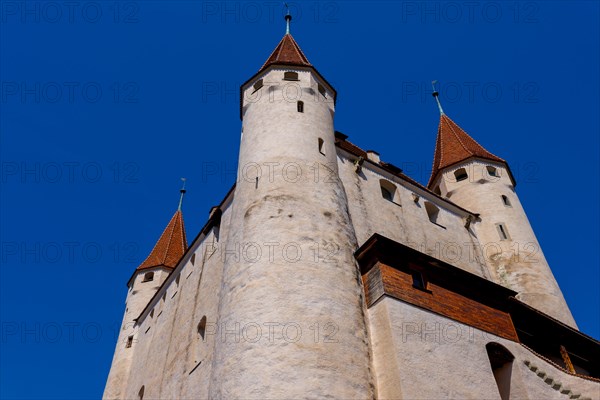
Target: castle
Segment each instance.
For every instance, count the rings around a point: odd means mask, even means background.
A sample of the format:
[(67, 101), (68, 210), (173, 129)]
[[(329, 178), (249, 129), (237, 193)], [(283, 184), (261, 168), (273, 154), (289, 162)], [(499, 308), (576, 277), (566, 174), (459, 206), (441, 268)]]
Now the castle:
[(347, 399), (600, 399), (600, 343), (579, 331), (537, 241), (515, 190), (516, 182), (506, 161), (486, 150), (445, 114), (438, 100), (440, 118), (431, 177), (426, 187), (405, 175), (400, 168), (381, 160), (377, 152), (360, 149), (334, 128), (336, 91), (309, 61), (289, 32), (291, 16), (287, 15), (287, 32), (259, 71), (240, 87), (241, 139), (237, 182), (210, 214), (207, 222), (188, 247), (180, 205), (149, 255), (130, 277), (123, 321), (104, 395), (104, 399), (275, 399), (320, 398)]

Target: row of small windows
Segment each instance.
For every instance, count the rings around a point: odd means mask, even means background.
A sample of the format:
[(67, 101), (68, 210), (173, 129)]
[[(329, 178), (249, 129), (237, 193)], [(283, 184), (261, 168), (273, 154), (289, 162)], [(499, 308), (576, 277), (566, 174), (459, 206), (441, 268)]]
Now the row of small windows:
[[(455, 178), (457, 182), (465, 180), (468, 178), (468, 174), (465, 168), (459, 168), (461, 169), (457, 169), (454, 173)], [(500, 176), (499, 175), (496, 167), (491, 166), (486, 166), (486, 170), (487, 170), (489, 176), (496, 177)]]
[[(298, 73), (294, 72), (285, 72), (284, 75), (284, 80), (289, 81), (299, 81), (298, 77)], [(260, 79), (255, 82), (253, 86), (254, 92), (255, 92), (261, 89), (264, 85), (264, 80)], [(327, 97), (327, 93), (326, 88), (322, 84), (318, 84), (318, 90), (320, 94), (324, 97)]]

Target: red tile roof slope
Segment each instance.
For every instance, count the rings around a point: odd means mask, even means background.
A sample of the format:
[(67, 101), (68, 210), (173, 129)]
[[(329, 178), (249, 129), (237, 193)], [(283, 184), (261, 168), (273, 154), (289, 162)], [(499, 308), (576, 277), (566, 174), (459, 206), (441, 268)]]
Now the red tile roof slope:
[(290, 34), (286, 34), (282, 39), (263, 65), (260, 70), (261, 71), (270, 65), (277, 64), (304, 66), (310, 67), (312, 66), (296, 42)]
[(179, 209), (173, 216), (146, 260), (136, 270), (141, 270), (159, 266), (165, 266), (169, 268), (174, 268), (187, 249), (187, 242), (182, 212)]
[(433, 163), (432, 172), (428, 185), (429, 188), (441, 170), (472, 157), (477, 157), (499, 162), (506, 163), (506, 161), (494, 155), (486, 150), (446, 115), (442, 114), (440, 118)]

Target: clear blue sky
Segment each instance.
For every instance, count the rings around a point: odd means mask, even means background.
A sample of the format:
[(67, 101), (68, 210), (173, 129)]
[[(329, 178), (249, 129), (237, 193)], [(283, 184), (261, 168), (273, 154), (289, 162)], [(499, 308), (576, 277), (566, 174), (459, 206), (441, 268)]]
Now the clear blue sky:
[[(149, 251), (177, 207), (180, 176), (188, 179), (188, 194), (183, 208), (189, 238), (194, 237), (206, 220), (210, 207), (220, 202), (234, 180), (240, 131), (238, 86), (257, 71), (284, 34), (283, 7), (279, 2), (144, 1), (122, 2), (29, 2), (25, 11), (21, 2), (0, 2), (1, 195), (1, 308), (0, 398), (100, 398), (105, 383), (123, 311), (127, 279)], [(599, 71), (599, 2), (485, 2), (469, 7), (470, 2), (292, 2), (293, 34), (311, 62), (338, 90), (336, 127), (361, 147), (379, 150), (383, 160), (394, 163), (421, 182), (428, 181), (439, 114), (430, 94), (430, 80), (441, 81), (441, 99), (448, 114), (490, 151), (508, 160), (518, 180), (517, 190), (547, 258), (582, 331), (600, 338), (599, 307)]]

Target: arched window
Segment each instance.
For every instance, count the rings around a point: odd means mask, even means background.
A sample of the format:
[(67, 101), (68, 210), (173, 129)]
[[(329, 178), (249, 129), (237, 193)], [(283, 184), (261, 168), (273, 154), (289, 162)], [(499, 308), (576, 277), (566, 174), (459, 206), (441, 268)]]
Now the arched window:
[(489, 175), (490, 176), (494, 177), (498, 177), (498, 173), (496, 168), (492, 166), (487, 166), (487, 171)]
[(325, 155), (324, 146), (324, 140), (322, 138), (318, 138), (318, 146), (319, 152), (323, 155)]
[(391, 202), (397, 203), (396, 202), (396, 186), (391, 182), (384, 179), (380, 179), (380, 185), (382, 196), (385, 199)]
[(197, 328), (199, 337), (203, 342), (205, 337), (206, 321), (206, 316), (203, 316)]
[(297, 104), (297, 111), (301, 113), (305, 112), (304, 111), (304, 102), (300, 101), (298, 101)]
[(510, 400), (512, 368), (514, 357), (504, 346), (494, 342), (486, 344), (486, 349), (496, 383), (502, 400)]
[(511, 207), (511, 203), (507, 196), (505, 195), (501, 195), (504, 206), (509, 207)]
[(138, 400), (143, 400), (144, 396), (145, 386), (142, 386), (139, 391), (138, 394)]
[(154, 276), (154, 272), (147, 272), (144, 276), (142, 282), (146, 282), (153, 281)]
[(298, 74), (297, 72), (293, 72), (289, 71), (291, 72), (284, 72), (284, 80), (293, 81), (297, 81), (298, 79)]
[(429, 202), (425, 202), (425, 207), (428, 217), (430, 221), (431, 222), (437, 225), (441, 226), (438, 222), (439, 212), (439, 208), (433, 204)]
[(465, 169), (466, 168), (460, 168), (454, 172), (455, 177), (457, 182), (465, 180), (468, 178), (468, 175)]

